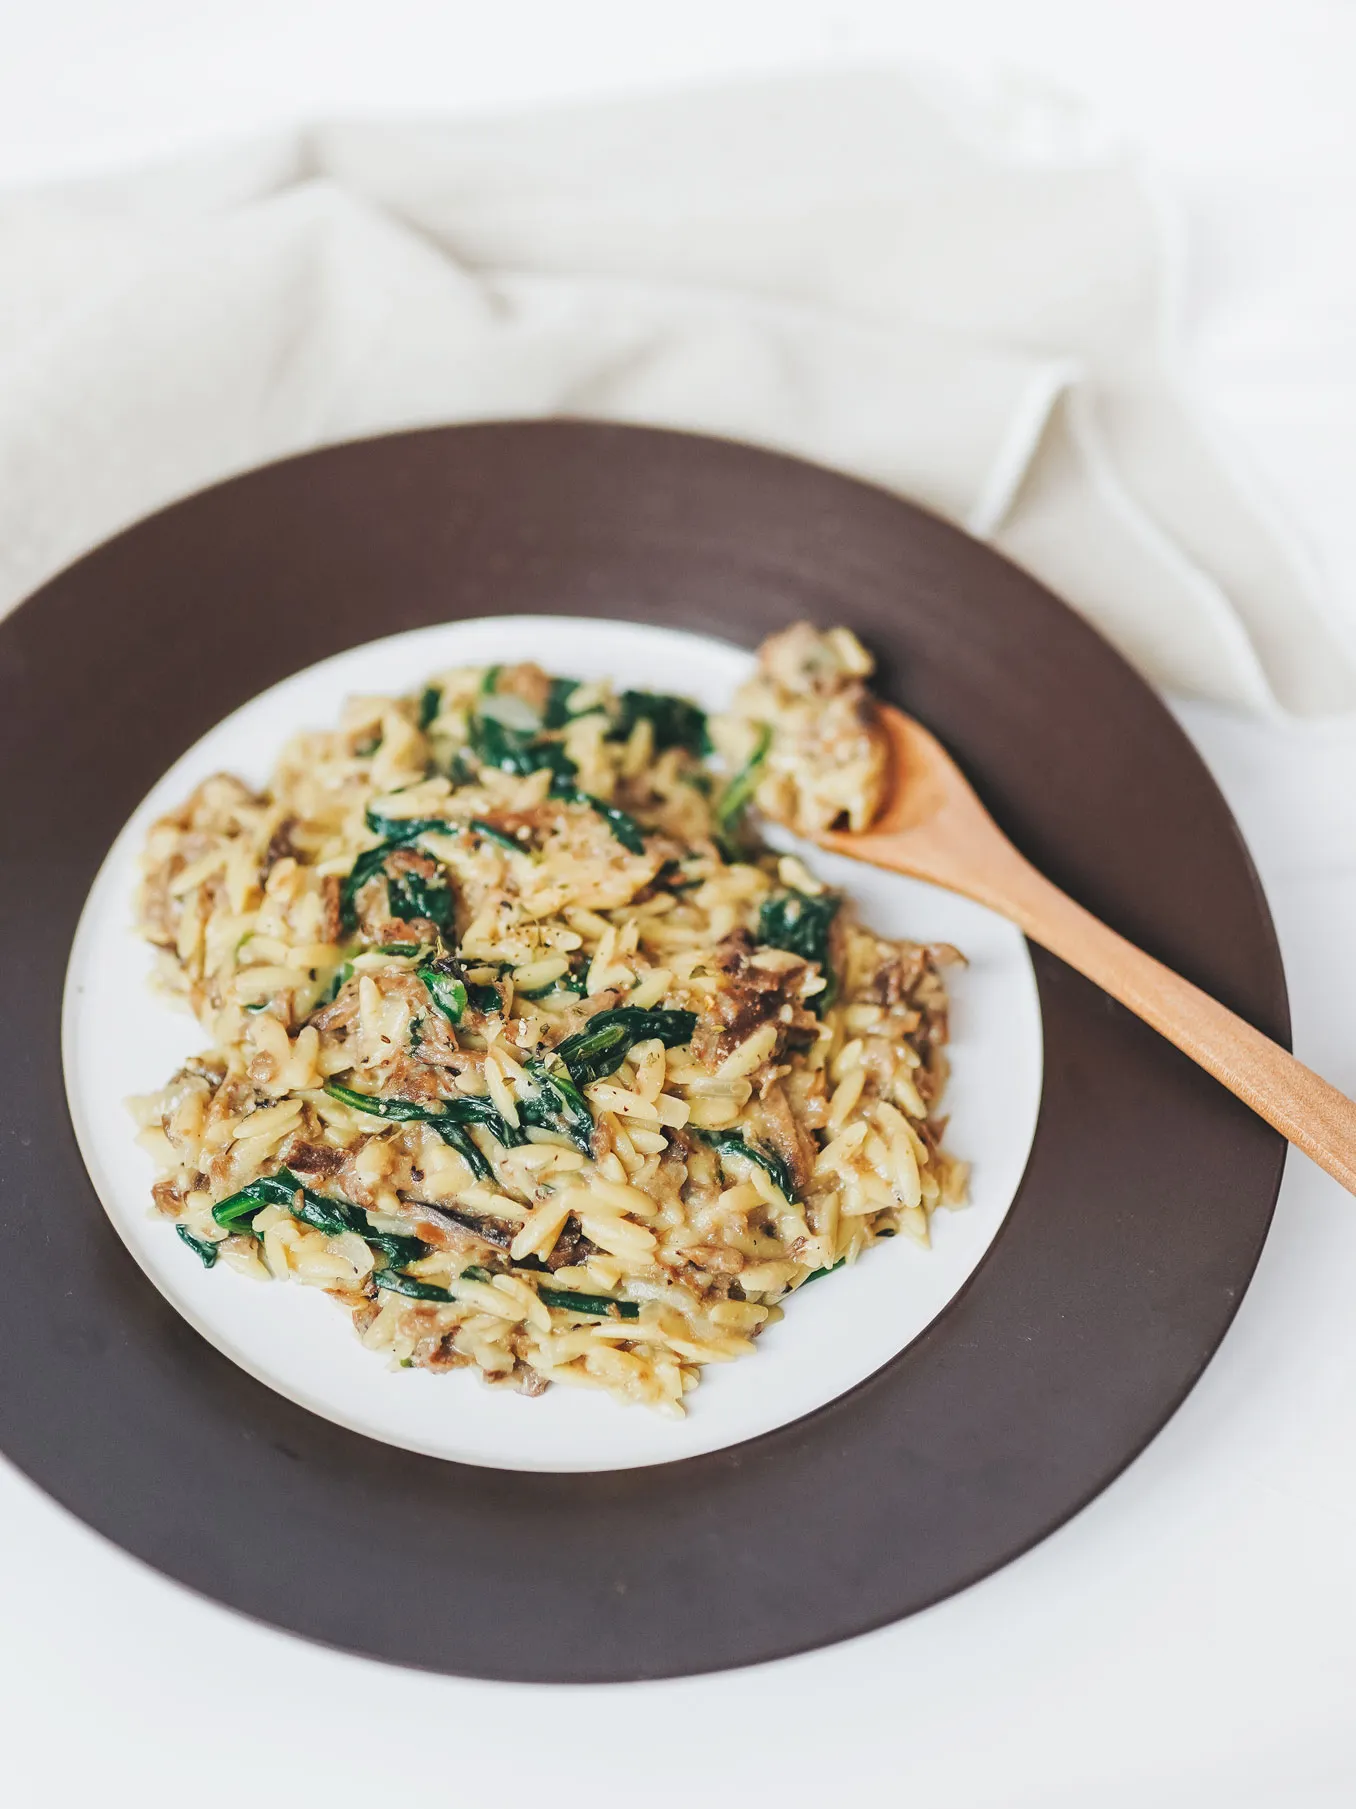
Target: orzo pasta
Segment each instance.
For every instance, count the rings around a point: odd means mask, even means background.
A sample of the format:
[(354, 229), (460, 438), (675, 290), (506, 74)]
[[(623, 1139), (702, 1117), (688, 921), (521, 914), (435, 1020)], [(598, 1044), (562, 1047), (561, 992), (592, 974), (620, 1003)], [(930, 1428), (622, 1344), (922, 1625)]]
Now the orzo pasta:
[(553, 1382), (597, 1388), (678, 1415), (704, 1364), (745, 1356), (794, 1290), (901, 1231), (926, 1245), (930, 1212), (963, 1200), (965, 1169), (940, 1146), (948, 1007), (941, 971), (956, 951), (877, 937), (800, 863), (758, 843), (751, 804), (804, 829), (870, 820), (885, 780), (864, 652), (851, 634), (799, 626), (769, 641), (731, 716), (710, 720), (684, 699), (549, 676), (533, 665), (444, 671), (415, 696), (350, 699), (337, 729), (296, 735), (262, 793), (217, 775), (149, 831), (138, 915), (166, 986), (186, 998), (212, 1045), (135, 1108), (160, 1172), (153, 1201), (203, 1263), (323, 1288), (350, 1310), (364, 1343), (397, 1365), (473, 1369), (534, 1395)]

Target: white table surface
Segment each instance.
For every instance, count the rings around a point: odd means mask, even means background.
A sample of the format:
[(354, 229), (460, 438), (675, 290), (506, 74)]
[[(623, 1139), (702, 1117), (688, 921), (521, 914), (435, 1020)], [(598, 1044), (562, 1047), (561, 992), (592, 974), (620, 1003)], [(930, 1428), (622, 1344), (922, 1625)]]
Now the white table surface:
[[(906, 1624), (817, 1655), (709, 1680), (568, 1692), (454, 1682), (352, 1660), (265, 1630), (191, 1596), (112, 1549), (0, 1464), (0, 1790), (14, 1805), (357, 1805), (392, 1797), (481, 1807), (557, 1791), (579, 1801), (693, 1805), (764, 1797), (784, 1804), (914, 1800), (970, 1809), (1351, 1805), (1356, 1799), (1356, 1206), (1302, 1158), (1293, 1156), (1259, 1274), (1218, 1357), (1177, 1417), (1124, 1477), (1058, 1535), (998, 1576)], [(909, 54), (965, 69), (1016, 65), (1058, 80), (1139, 140), (1186, 207), (1193, 237), (1185, 309), (1190, 364), (1216, 413), (1243, 443), (1328, 577), (1335, 608), (1356, 612), (1356, 511), (1348, 501), (1356, 439), (1356, 142), (1350, 93), (1356, 69), (1356, 6), (1349, 0), (948, 0), (688, 0), (678, 9), (632, 0), (521, 0), (500, 8), (441, 0), (0, 0), (0, 184), (42, 179), (323, 112), (487, 106), (750, 70)], [(1356, 900), (1356, 728), (1270, 729), (1194, 705), (1179, 712), (1240, 817), (1274, 909), (1290, 977), (1297, 1053), (1356, 1093), (1356, 957), (1349, 932)]]

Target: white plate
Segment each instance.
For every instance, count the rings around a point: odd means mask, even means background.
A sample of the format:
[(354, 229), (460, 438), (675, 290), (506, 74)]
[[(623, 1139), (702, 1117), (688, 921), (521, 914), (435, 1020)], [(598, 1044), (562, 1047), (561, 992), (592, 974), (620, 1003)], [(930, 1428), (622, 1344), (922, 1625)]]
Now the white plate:
[(1001, 1226), (1024, 1171), (1039, 1110), (1043, 1047), (1035, 978), (1022, 936), (998, 916), (948, 893), (809, 850), (805, 856), (820, 875), (853, 894), (866, 921), (886, 935), (952, 942), (969, 956), (968, 968), (950, 973), (954, 1002), (949, 1147), (973, 1164), (970, 1206), (934, 1215), (931, 1250), (899, 1236), (790, 1301), (785, 1320), (760, 1337), (754, 1357), (708, 1368), (680, 1423), (596, 1393), (556, 1387), (535, 1400), (482, 1385), (472, 1373), (392, 1369), (360, 1345), (347, 1315), (319, 1291), (292, 1284), (252, 1282), (221, 1266), (207, 1272), (150, 1206), (151, 1160), (135, 1143), (126, 1097), (156, 1089), (205, 1040), (193, 1019), (171, 1009), (147, 986), (152, 954), (131, 927), (138, 858), (147, 825), (213, 771), (229, 770), (260, 787), (285, 739), (300, 727), (330, 727), (348, 693), (410, 692), (447, 666), (534, 659), (549, 670), (684, 693), (711, 709), (723, 707), (752, 664), (744, 650), (666, 629), (569, 618), (508, 617), (471, 620), (419, 630), (345, 652), (287, 679), (230, 715), (176, 762), (125, 825), (94, 882), (75, 936), (63, 1004), (63, 1058), (71, 1117), (90, 1176), (114, 1227), (153, 1283), (201, 1334), (258, 1379), (318, 1414), (372, 1437), (443, 1458), (517, 1470), (600, 1470), (662, 1463), (725, 1447), (794, 1421), (861, 1382), (915, 1339), (964, 1286)]

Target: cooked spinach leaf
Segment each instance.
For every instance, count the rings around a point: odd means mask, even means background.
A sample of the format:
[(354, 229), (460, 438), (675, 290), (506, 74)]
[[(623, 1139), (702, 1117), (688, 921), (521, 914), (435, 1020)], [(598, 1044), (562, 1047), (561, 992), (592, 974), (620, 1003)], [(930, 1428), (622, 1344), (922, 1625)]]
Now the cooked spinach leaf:
[(433, 1121), (431, 1127), (444, 1143), (455, 1150), (465, 1161), (475, 1179), (485, 1181), (493, 1181), (493, 1170), (490, 1164), (462, 1124), (447, 1119)]
[(630, 1320), (639, 1319), (639, 1303), (618, 1300), (610, 1296), (586, 1294), (540, 1286), (537, 1290), (540, 1299), (548, 1305), (583, 1315)]
[(433, 832), (448, 834), (455, 832), (457, 825), (444, 818), (430, 816), (406, 818), (393, 817), (369, 807), (365, 813), (365, 822), (370, 831), (383, 837), (391, 848), (408, 844), (423, 834)]
[(413, 1102), (397, 1099), (384, 1099), (376, 1095), (345, 1087), (333, 1081), (327, 1081), (324, 1088), (327, 1094), (346, 1106), (395, 1122), (424, 1122), (439, 1117), (441, 1113)]
[(525, 1124), (566, 1136), (586, 1156), (591, 1155), (594, 1124), (592, 1114), (578, 1086), (569, 1073), (538, 1058), (529, 1058), (525, 1065), (536, 1084), (536, 1091), (518, 1104), (519, 1114)]
[(532, 733), (512, 728), (478, 712), (470, 721), (468, 743), (472, 753), (480, 764), (522, 776), (546, 768), (562, 782), (573, 782), (577, 769), (559, 742), (539, 739)]
[[(458, 1123), (479, 1125), (487, 1129), (498, 1142), (507, 1147), (521, 1146), (526, 1140), (521, 1130), (509, 1124), (487, 1096), (460, 1095), (445, 1102), (444, 1117)], [(437, 1123), (436, 1116), (431, 1122)]]
[(430, 1247), (417, 1236), (378, 1231), (371, 1227), (362, 1209), (347, 1201), (320, 1195), (303, 1187), (289, 1204), (289, 1209), (298, 1220), (331, 1237), (353, 1232), (391, 1261), (408, 1262), (427, 1254)]
[(619, 709), (611, 739), (626, 740), (640, 719), (651, 722), (655, 751), (660, 752), (679, 746), (698, 756), (708, 749), (706, 714), (689, 700), (675, 695), (633, 690), (622, 691), (618, 701)]
[(689, 877), (684, 874), (682, 863), (676, 859), (669, 859), (664, 862), (652, 882), (654, 889), (677, 894), (700, 887), (705, 881), (702, 876)]
[(216, 1204), (211, 1211), (216, 1223), (232, 1231), (240, 1229), (246, 1219), (252, 1221), (254, 1215), (266, 1205), (279, 1205), (291, 1212), (302, 1184), (284, 1167), (273, 1175), (260, 1177), (235, 1194)]
[(594, 714), (601, 710), (601, 704), (595, 704), (591, 710), (576, 712), (571, 707), (571, 701), (574, 695), (581, 687), (581, 681), (568, 677), (555, 677), (551, 680), (549, 693), (543, 715), (543, 727), (548, 730), (561, 730), (578, 714)]
[(461, 979), (431, 967), (416, 968), (416, 976), (425, 985), (435, 1006), (450, 1023), (455, 1025), (460, 1021), (468, 1002), (467, 987)]
[(565, 677), (553, 677), (550, 682), (550, 688), (543, 715), (543, 727), (548, 730), (558, 730), (565, 727), (571, 716), (569, 701), (579, 686), (579, 681)]
[(777, 1153), (760, 1143), (746, 1141), (739, 1132), (695, 1129), (695, 1135), (723, 1155), (740, 1157), (761, 1167), (769, 1176), (780, 1192), (790, 1201), (796, 1201), (798, 1197), (791, 1168)]
[(349, 873), (343, 881), (340, 896), (340, 916), (342, 928), (351, 933), (357, 926), (356, 897), (363, 886), (380, 873), (388, 855), (398, 843), (384, 840), (374, 848), (364, 851), (357, 856)]
[[(340, 890), (341, 925), (350, 933), (356, 926), (356, 897), (364, 885), (382, 873), (391, 853), (408, 845), (427, 832), (451, 833), (456, 826), (439, 817), (396, 819), (368, 807), (365, 818), (369, 830), (384, 837), (380, 843), (358, 855)], [(443, 930), (450, 924), (454, 900), (447, 880), (427, 881), (416, 875), (387, 876), (391, 913), (408, 921), (423, 916)]]
[(616, 1071), (633, 1045), (655, 1037), (668, 1049), (689, 1042), (696, 1028), (696, 1014), (690, 1011), (623, 1007), (599, 1013), (581, 1030), (557, 1045), (553, 1053), (564, 1063), (576, 1085), (582, 1087)]
[(524, 845), (513, 835), (482, 819), (474, 818), (469, 821), (469, 828), (485, 839), (495, 843), (509, 851), (516, 853), (528, 852)]
[(352, 960), (345, 960), (336, 971), (321, 1004), (332, 1003), (354, 972), (354, 965)]
[(810, 1002), (817, 1014), (832, 1003), (836, 990), (836, 978), (829, 961), (832, 927), (842, 902), (841, 895), (827, 892), (813, 898), (792, 890), (771, 895), (764, 903), (760, 912), (758, 939), (761, 944), (789, 951), (808, 961), (817, 963), (826, 982), (825, 989)]
[(587, 806), (606, 821), (613, 836), (630, 852), (643, 855), (645, 851), (643, 839), (645, 832), (636, 820), (621, 809), (575, 787), (572, 768), (568, 776), (558, 776), (552, 780), (550, 795), (564, 802)]
[(759, 781), (772, 738), (771, 727), (766, 724), (759, 724), (757, 737), (753, 749), (743, 765), (734, 775), (724, 789), (716, 805), (716, 818), (722, 829), (730, 829), (748, 804)]
[(455, 905), (454, 894), (445, 876), (440, 873), (433, 876), (426, 876), (414, 871), (387, 873), (388, 904), (392, 915), (406, 922), (421, 920), (431, 922), (439, 932), (446, 932), (451, 926)]
[[(639, 1319), (639, 1304), (604, 1295), (588, 1294), (539, 1285), (537, 1291), (540, 1299), (548, 1306), (585, 1316), (634, 1320)], [(453, 1304), (457, 1298), (452, 1291), (401, 1272), (395, 1266), (374, 1271), (373, 1279), (377, 1287), (415, 1299), (440, 1304)], [(480, 1265), (470, 1265), (455, 1279), (491, 1283), (495, 1272)]]
[(521, 1144), (524, 1140), (502, 1116), (487, 1097), (461, 1095), (443, 1102), (436, 1108), (405, 1100), (385, 1098), (346, 1087), (329, 1080), (323, 1089), (332, 1097), (351, 1108), (395, 1122), (423, 1122), (437, 1128), (446, 1123), (483, 1125), (506, 1147)]
[(409, 1101), (384, 1099), (327, 1081), (324, 1091), (351, 1108), (396, 1122), (424, 1122), (446, 1143), (462, 1156), (478, 1180), (492, 1179), (492, 1167), (465, 1128), (472, 1124), (482, 1125), (503, 1146), (514, 1147), (526, 1141), (522, 1132), (509, 1124), (486, 1097), (461, 1096), (444, 1102), (441, 1108), (426, 1107)]
[(261, 1177), (212, 1209), (214, 1220), (235, 1231), (248, 1216), (252, 1233), (254, 1215), (267, 1205), (278, 1205), (302, 1222), (330, 1237), (352, 1232), (393, 1261), (408, 1262), (428, 1253), (429, 1246), (417, 1237), (378, 1231), (371, 1227), (362, 1209), (345, 1200), (323, 1196), (306, 1188), (288, 1168), (280, 1168), (274, 1175)]
[(455, 1297), (446, 1289), (404, 1274), (393, 1268), (374, 1271), (372, 1278), (378, 1288), (407, 1296), (415, 1299), (442, 1304), (452, 1304)]
[(177, 1235), (199, 1258), (205, 1268), (209, 1269), (213, 1267), (218, 1257), (217, 1245), (209, 1240), (198, 1237), (185, 1225), (179, 1222), (175, 1227)]
[(631, 853), (641, 855), (645, 854), (644, 832), (640, 824), (626, 812), (591, 795), (571, 788), (560, 790), (553, 786), (553, 794), (564, 798), (568, 801), (586, 805), (604, 819), (615, 839)]
[(418, 721), (420, 729), (426, 731), (439, 714), (441, 706), (441, 689), (431, 685), (424, 689), (421, 696)]
[(516, 995), (520, 999), (535, 1000), (547, 997), (557, 991), (566, 991), (582, 997), (587, 995), (587, 964), (579, 968), (568, 970), (556, 979), (543, 986), (531, 989), (518, 988)]

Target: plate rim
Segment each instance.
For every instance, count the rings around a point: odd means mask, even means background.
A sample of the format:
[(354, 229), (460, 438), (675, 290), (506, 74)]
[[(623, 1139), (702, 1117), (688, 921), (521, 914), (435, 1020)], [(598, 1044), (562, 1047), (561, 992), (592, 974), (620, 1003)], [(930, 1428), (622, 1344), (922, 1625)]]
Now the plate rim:
[[(1087, 624), (1049, 593), (995, 552), (970, 541), (961, 531), (886, 491), (824, 467), (711, 436), (674, 433), (659, 429), (557, 420), (487, 423), (421, 429), (405, 434), (384, 435), (319, 449), (245, 472), (179, 500), (94, 549), (42, 587), (0, 623), (0, 655), (11, 655), (16, 637), (21, 642), (46, 603), (50, 607), (53, 595), (93, 578), (98, 589), (99, 563), (108, 559), (111, 549), (126, 548), (128, 543), (168, 522), (182, 523), (186, 514), (227, 493), (236, 493), (272, 474), (292, 472), (303, 466), (314, 470), (316, 463), (352, 455), (367, 456), (375, 448), (409, 447), (413, 442), (447, 444), (451, 436), (465, 446), (469, 435), (504, 442), (503, 435), (520, 442), (525, 434), (538, 443), (561, 434), (587, 437), (597, 449), (605, 444), (617, 447), (620, 435), (633, 445), (644, 439), (663, 465), (668, 449), (682, 443), (687, 449), (681, 456), (703, 458), (711, 448), (719, 448), (723, 456), (753, 472), (756, 484), (772, 473), (790, 474), (788, 484), (820, 483), (834, 488), (840, 497), (857, 496), (869, 500), (870, 509), (885, 508), (900, 519), (933, 524), (929, 531), (951, 537), (955, 544), (970, 549), (965, 558), (991, 562), (990, 571), (1007, 571), (1009, 589), (1015, 577), (1030, 596), (1042, 598), (1059, 612), (1067, 630), (1087, 636), (1128, 674), (1157, 714), (1159, 731), (1168, 731), (1168, 739), (1193, 770), (1195, 779), (1212, 795), (1217, 828), (1227, 825), (1249, 894), (1247, 901), (1253, 928), (1265, 946), (1269, 961), (1268, 1028), (1288, 1039), (1288, 1009), (1283, 968), (1263, 889), (1247, 847), (1222, 795), (1178, 723), (1145, 685)], [(956, 1576), (948, 1586), (926, 1600), (919, 1599), (907, 1612), (913, 1612), (969, 1585), (1048, 1536), (1119, 1475), (1175, 1413), (1224, 1337), (1255, 1269), (1274, 1208), (1284, 1164), (1284, 1145), (1275, 1151), (1268, 1196), (1259, 1215), (1260, 1233), (1245, 1273), (1227, 1311), (1222, 1314), (1216, 1336), (1198, 1364), (1187, 1372), (1179, 1390), (1141, 1441), (1126, 1449), (1116, 1467), (1104, 1473), (1051, 1523), (1032, 1533), (1023, 1543), (1010, 1545), (1002, 1559), (979, 1564), (969, 1576)], [(639, 1667), (633, 1662), (615, 1670), (594, 1670), (571, 1681), (599, 1681), (609, 1678), (695, 1674), (704, 1669), (721, 1669), (759, 1662), (871, 1630), (899, 1618), (899, 1610), (886, 1606), (879, 1613), (856, 1617), (853, 1625), (820, 1638), (786, 1641), (785, 1637), (738, 1654), (724, 1654), (709, 1666), (685, 1660), (671, 1669), (661, 1663)], [(301, 1629), (283, 1618), (252, 1614), (333, 1646), (402, 1665), (483, 1677), (512, 1677), (524, 1681), (561, 1680), (559, 1669), (537, 1671), (530, 1668), (495, 1669), (480, 1662), (464, 1668), (417, 1652), (378, 1650), (363, 1639), (334, 1638), (314, 1627)], [(89, 1513), (65, 1498), (61, 1488), (52, 1486), (51, 1477), (36, 1473), (40, 1468), (13, 1456), (9, 1417), (4, 1420), (6, 1434), (3, 1442), (12, 1460), (45, 1490), (136, 1557), (151, 1562), (132, 1545), (108, 1532)], [(793, 1426), (732, 1449), (739, 1453), (781, 1440), (787, 1432), (800, 1430), (838, 1412), (840, 1400), (826, 1405)], [(976, 1280), (999, 1247), (1011, 1241), (1025, 1182), (1012, 1211), (983, 1261), (958, 1298), (972, 1294)], [(173, 1576), (209, 1599), (223, 1604), (222, 1594), (182, 1576), (180, 1567), (156, 1564), (161, 1573)], [(1042, 975), (1049, 980), (1053, 963), (1036, 951), (1038, 980), (1044, 1009), (1046, 990)], [(852, 1391), (853, 1396), (872, 1392), (878, 1378), (872, 1377)], [(215, 709), (213, 720), (228, 713), (236, 704), (231, 702)], [(162, 770), (183, 752), (182, 745), (160, 763)], [(1039, 1145), (1045, 1120), (1045, 1101), (1035, 1139)], [(226, 1600), (236, 1611), (253, 1614), (251, 1609)], [(352, 639), (328, 646), (331, 652), (353, 643)], [(659, 1466), (652, 1474), (665, 1476), (673, 1466)], [(683, 1461), (697, 1466), (710, 1462), (704, 1457)], [(957, 1307), (954, 1301), (941, 1317), (948, 1319)], [(499, 613), (524, 613), (521, 608), (499, 610)], [(424, 1459), (419, 1461), (441, 1464), (446, 1460)], [(770, 478), (775, 488), (779, 477)], [(122, 811), (119, 822), (129, 813)]]

